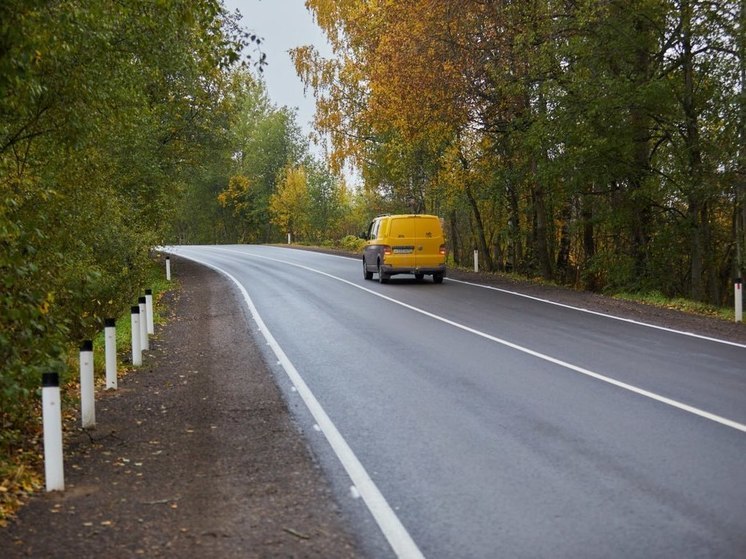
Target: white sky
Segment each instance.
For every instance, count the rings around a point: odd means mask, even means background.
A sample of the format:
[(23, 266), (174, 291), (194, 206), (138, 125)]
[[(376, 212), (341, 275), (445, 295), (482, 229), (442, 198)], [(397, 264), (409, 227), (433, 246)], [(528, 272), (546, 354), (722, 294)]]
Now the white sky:
[(315, 105), (312, 91), (304, 92), (302, 84), (296, 73), (288, 52), (292, 48), (304, 45), (313, 45), (325, 56), (331, 56), (331, 50), (322, 31), (314, 22), (311, 13), (306, 9), (304, 0), (222, 0), (227, 9), (232, 12), (238, 9), (242, 15), (242, 26), (263, 38), (262, 50), (267, 56), (267, 64), (264, 68), (264, 77), (271, 100), (279, 107), (297, 108), (297, 121), (306, 135), (311, 131)]

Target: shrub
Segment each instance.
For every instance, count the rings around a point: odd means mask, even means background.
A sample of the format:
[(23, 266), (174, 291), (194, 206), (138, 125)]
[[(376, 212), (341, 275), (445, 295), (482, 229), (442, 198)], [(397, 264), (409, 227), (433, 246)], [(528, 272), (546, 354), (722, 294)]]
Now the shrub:
[(358, 252), (362, 251), (365, 245), (365, 240), (362, 239), (353, 235), (346, 235), (340, 242), (342, 248), (349, 251), (354, 252)]

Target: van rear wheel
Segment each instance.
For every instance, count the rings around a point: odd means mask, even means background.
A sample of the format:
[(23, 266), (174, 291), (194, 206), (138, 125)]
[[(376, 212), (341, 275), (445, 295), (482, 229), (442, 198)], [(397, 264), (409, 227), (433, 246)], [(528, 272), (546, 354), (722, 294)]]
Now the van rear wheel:
[(364, 279), (367, 280), (372, 280), (373, 276), (373, 272), (369, 272), (367, 268), (367, 265), (364, 258), (363, 260), (363, 267)]
[(415, 273), (414, 276), (416, 280), (420, 281), (424, 279), (424, 273)]
[(444, 279), (444, 274), (440, 273), (434, 273), (433, 276), (433, 282), (436, 284), (442, 284)]
[(389, 274), (384, 273), (381, 269), (380, 263), (379, 261), (378, 268), (378, 275), (379, 283), (384, 284), (388, 283), (388, 282), (390, 278)]

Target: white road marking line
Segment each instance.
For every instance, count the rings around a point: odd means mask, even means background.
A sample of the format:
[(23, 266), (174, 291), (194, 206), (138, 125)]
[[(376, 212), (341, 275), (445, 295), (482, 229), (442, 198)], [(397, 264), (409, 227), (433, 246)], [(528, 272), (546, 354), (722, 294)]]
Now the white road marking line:
[(223, 274), (233, 282), (241, 292), (254, 320), (278, 359), (282, 364), (283, 368), (327, 439), (352, 481), (356, 492), (364, 501), (396, 555), (401, 558), (414, 559), (425, 558), (416, 544), (356, 456), (303, 379), (264, 323), (246, 289), (235, 277), (225, 270), (204, 260), (179, 252), (179, 255), (212, 268)]
[(552, 357), (453, 321), (420, 308), (413, 306), (334, 275), (303, 265), (280, 259), (258, 255), (236, 250), (216, 247), (219, 250), (233, 252), (246, 256), (277, 262), (313, 272), (341, 282), (411, 310), (465, 331), (543, 360), (560, 366), (653, 400), (732, 428), (746, 433), (746, 425), (652, 392), (627, 383), (622, 382), (595, 372)]
[(492, 290), (529, 299), (548, 304), (616, 320), (673, 333), (697, 338), (718, 343), (744, 348), (746, 348), (746, 344), (710, 337), (686, 331), (678, 330), (656, 325), (587, 309), (553, 301), (537, 297), (522, 293), (486, 285), (449, 278), (446, 279), (450, 282), (459, 283), (475, 287)]
[[(707, 336), (686, 331), (674, 329), (666, 327), (622, 317), (554, 301), (530, 295), (523, 293), (474, 282), (470, 282), (446, 277), (445, 280), (449, 282), (464, 284), (474, 287), (492, 290), (560, 307), (637, 325), (701, 339), (714, 342), (737, 347), (746, 348), (746, 344)], [(349, 256), (337, 255), (326, 253), (316, 253), (320, 255), (357, 261), (360, 259)], [(235, 251), (244, 254), (249, 254), (238, 251)]]

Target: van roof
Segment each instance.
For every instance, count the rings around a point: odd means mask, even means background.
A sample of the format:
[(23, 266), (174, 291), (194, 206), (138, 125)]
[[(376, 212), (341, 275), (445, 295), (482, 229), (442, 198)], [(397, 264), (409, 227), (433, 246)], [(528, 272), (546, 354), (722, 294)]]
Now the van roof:
[(433, 215), (429, 214), (388, 214), (380, 217), (403, 218), (432, 218), (439, 219), (438, 216)]

